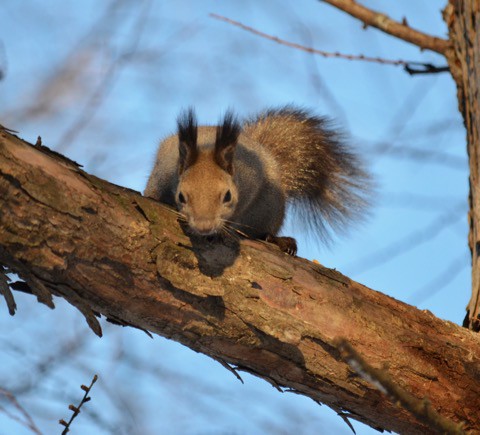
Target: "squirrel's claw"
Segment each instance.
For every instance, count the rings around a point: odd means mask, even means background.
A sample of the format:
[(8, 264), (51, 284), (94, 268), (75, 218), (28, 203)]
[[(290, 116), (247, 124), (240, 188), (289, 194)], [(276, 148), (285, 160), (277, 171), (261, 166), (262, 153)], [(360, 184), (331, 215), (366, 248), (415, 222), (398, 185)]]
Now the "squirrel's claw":
[(270, 234), (265, 237), (265, 239), (267, 242), (275, 244), (284, 252), (292, 256), (296, 256), (297, 250), (297, 244), (295, 239), (291, 237), (278, 237)]

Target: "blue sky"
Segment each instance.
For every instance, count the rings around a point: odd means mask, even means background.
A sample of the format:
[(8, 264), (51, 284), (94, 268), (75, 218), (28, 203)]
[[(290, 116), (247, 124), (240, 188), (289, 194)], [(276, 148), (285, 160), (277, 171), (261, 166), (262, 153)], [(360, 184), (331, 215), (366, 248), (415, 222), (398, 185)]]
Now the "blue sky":
[[(468, 168), (463, 125), (457, 109), (456, 90), (450, 74), (409, 76), (399, 67), (335, 59), (326, 59), (276, 44), (209, 17), (211, 12), (223, 15), (278, 37), (327, 51), (445, 64), (441, 57), (362, 26), (344, 13), (315, 0), (237, 1), (116, 1), (117, 7), (106, 12), (108, 4), (92, 0), (74, 3), (49, 0), (42, 2), (5, 0), (0, 11), (0, 67), (7, 73), (0, 83), (0, 122), (19, 131), (22, 137), (34, 142), (39, 134), (45, 143), (84, 165), (86, 170), (112, 182), (143, 191), (158, 141), (174, 131), (176, 117), (181, 108), (195, 105), (201, 123), (214, 124), (228, 107), (245, 117), (269, 106), (295, 103), (335, 119), (364, 158), (379, 186), (369, 218), (327, 247), (314, 243), (291, 221), (283, 232), (299, 239), (299, 255), (332, 267), (368, 286), (454, 322), (461, 323), (470, 294), (470, 263), (467, 241)], [(153, 341), (138, 331), (104, 325), (106, 335), (100, 340), (86, 329), (83, 318), (61, 300), (53, 312), (36, 303), (32, 297), (17, 296), (18, 314), (11, 319), (1, 304), (0, 327), (0, 386), (23, 392), (17, 397), (45, 433), (57, 433), (57, 419), (68, 417), (67, 404), (80, 398), (80, 386), (98, 372), (100, 379), (92, 392), (93, 400), (72, 427), (72, 433), (176, 433), (187, 434), (324, 433), (347, 434), (351, 431), (332, 411), (305, 398), (288, 393), (280, 394), (266, 383), (245, 374), (245, 386), (214, 361), (158, 336)], [(447, 32), (440, 13), (446, 1), (371, 2), (361, 2), (400, 20), (405, 16), (411, 26), (444, 38)], [(0, 434), (30, 433), (0, 412)], [(358, 435), (374, 431), (353, 421)], [(44, 361), (52, 361), (53, 369), (37, 374)], [(59, 349), (68, 357), (58, 357)]]

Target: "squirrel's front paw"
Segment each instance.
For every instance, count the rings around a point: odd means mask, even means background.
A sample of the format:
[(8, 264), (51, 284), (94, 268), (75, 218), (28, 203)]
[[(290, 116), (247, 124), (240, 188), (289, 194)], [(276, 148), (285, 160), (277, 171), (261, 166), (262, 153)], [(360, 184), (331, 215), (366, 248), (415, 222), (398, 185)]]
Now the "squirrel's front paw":
[(266, 236), (265, 240), (270, 243), (276, 244), (282, 251), (292, 256), (295, 256), (297, 252), (297, 244), (295, 239), (291, 237), (278, 237), (270, 234)]

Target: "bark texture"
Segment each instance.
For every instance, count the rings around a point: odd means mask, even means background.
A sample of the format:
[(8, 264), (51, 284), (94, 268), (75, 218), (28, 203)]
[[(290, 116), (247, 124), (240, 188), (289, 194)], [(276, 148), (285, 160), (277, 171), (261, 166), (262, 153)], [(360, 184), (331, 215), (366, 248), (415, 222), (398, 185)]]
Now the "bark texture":
[(364, 6), (353, 0), (320, 0), (339, 9), (363, 22), (365, 26), (372, 26), (386, 33), (422, 48), (434, 51), (440, 54), (444, 54), (449, 47), (449, 41), (441, 38), (435, 37), (417, 30), (409, 26), (405, 18), (402, 23), (396, 21), (384, 14)]
[(354, 375), (340, 357), (335, 342), (343, 336), (374, 367), (380, 368), (387, 364), (389, 373), (399, 385), (418, 398), (428, 397), (434, 409), (456, 422), (464, 422), (467, 430), (478, 431), (480, 422), (480, 335), (362, 286), (337, 272), (299, 258), (286, 256), (273, 246), (252, 241), (222, 243), (197, 240), (185, 235), (171, 210), (134, 192), (108, 183), (82, 171), (73, 163), (47, 150), (36, 148), (3, 131), (0, 136), (0, 263), (17, 272), (44, 303), (52, 305), (51, 294), (62, 296), (81, 310), (94, 330), (100, 335), (100, 327), (94, 311), (123, 324), (129, 324), (178, 341), (195, 350), (259, 376), (279, 387), (290, 389), (326, 404), (342, 414), (377, 428), (412, 434), (423, 434), (432, 432), (404, 410), (392, 403), (369, 383)]
[(467, 146), (470, 170), (469, 219), (470, 230), (469, 235), (469, 245), (472, 256), (472, 295), (467, 307), (467, 314), (463, 325), (480, 332), (480, 163), (479, 159), (480, 141), (479, 131), (480, 125), (480, 115), (478, 93), (480, 86), (480, 0), (450, 0), (444, 12), (444, 18), (448, 26), (450, 39), (452, 46), (446, 53), (451, 73), (456, 83), (459, 109), (463, 117), (467, 133)]

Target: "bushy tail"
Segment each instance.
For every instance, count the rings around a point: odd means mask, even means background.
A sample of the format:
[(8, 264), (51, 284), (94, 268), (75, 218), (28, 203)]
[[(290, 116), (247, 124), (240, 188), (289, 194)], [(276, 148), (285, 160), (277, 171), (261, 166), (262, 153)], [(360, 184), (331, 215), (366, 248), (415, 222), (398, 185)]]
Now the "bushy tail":
[(314, 116), (302, 109), (287, 106), (282, 108), (269, 110), (246, 122), (244, 126), (244, 133), (263, 145), (270, 151), (278, 162), (282, 173), (282, 183), (287, 194), (289, 203), (306, 226), (316, 232), (324, 242), (329, 240), (330, 229), (341, 233), (350, 221), (359, 219), (364, 215), (372, 185), (371, 180), (359, 159), (351, 150), (340, 133), (333, 129), (332, 122), (326, 118)]

